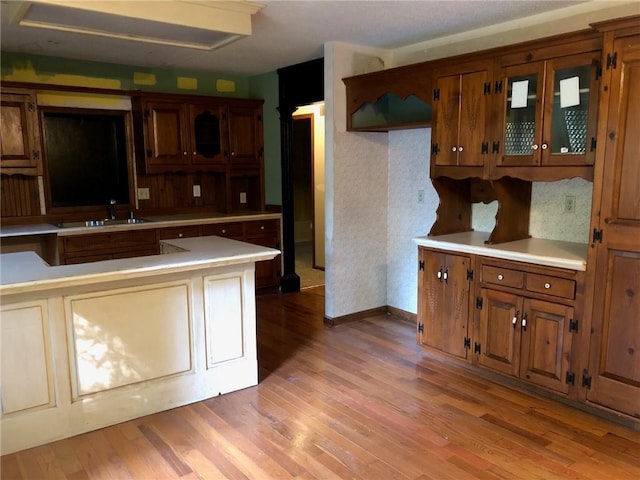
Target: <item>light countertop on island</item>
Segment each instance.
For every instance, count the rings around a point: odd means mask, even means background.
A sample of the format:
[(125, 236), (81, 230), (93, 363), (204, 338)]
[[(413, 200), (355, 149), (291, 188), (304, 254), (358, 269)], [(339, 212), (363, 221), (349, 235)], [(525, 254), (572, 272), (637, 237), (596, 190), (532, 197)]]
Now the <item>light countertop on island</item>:
[(491, 245), (485, 244), (485, 240), (489, 237), (490, 233), (473, 231), (444, 235), (418, 237), (414, 239), (417, 245), (454, 252), (472, 254), (501, 259), (525, 262), (539, 265), (569, 269), (579, 271), (585, 271), (588, 248), (587, 244), (545, 239), (533, 238)]
[(82, 264), (50, 266), (34, 252), (9, 253), (0, 255), (0, 294), (19, 293), (44, 289), (83, 285), (124, 278), (134, 278), (175, 271), (183, 271), (273, 259), (281, 252), (275, 249), (215, 236), (167, 240), (162, 242), (183, 251), (168, 254), (110, 260)]

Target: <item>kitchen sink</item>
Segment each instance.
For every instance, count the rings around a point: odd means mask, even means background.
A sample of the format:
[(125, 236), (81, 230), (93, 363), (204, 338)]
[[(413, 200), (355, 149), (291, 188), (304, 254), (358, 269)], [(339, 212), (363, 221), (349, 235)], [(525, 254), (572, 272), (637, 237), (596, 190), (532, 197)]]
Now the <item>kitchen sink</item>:
[(92, 227), (101, 227), (118, 225), (137, 224), (150, 222), (149, 220), (141, 218), (129, 218), (125, 219), (96, 219), (84, 221), (76, 222), (70, 222), (60, 223), (55, 226), (62, 228), (69, 228)]

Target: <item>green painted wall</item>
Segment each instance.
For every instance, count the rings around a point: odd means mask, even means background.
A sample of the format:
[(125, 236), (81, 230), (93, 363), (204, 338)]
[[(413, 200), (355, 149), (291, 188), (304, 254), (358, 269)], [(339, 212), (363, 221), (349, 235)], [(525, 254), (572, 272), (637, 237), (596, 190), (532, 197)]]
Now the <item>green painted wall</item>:
[(245, 98), (260, 98), (264, 100), (265, 186), (265, 200), (267, 204), (281, 205), (280, 129), (279, 116), (277, 111), (278, 97), (278, 77), (276, 72), (250, 77), (218, 73), (211, 71), (178, 70), (142, 67), (8, 52), (0, 52), (0, 76), (3, 81), (11, 81), (65, 85), (122, 90), (139, 90), (149, 92), (176, 93)]
[(264, 99), (263, 113), (264, 119), (265, 176), (265, 201), (267, 205), (282, 205), (281, 176), (281, 150), (279, 113), (277, 109), (279, 99), (278, 80), (277, 72), (272, 72), (261, 75), (250, 77), (249, 82), (250, 97)]

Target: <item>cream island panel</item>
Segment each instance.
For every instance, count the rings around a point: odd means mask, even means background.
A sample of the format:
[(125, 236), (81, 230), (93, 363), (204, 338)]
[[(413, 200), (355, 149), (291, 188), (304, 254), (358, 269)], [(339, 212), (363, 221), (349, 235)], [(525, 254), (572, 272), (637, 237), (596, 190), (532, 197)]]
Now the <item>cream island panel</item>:
[(34, 254), (28, 252), (2, 255), (0, 295), (1, 305), (2, 404), (1, 435), (3, 455), (106, 426), (255, 385), (258, 379), (255, 302), (255, 262), (274, 258), (280, 251), (215, 236), (165, 241), (169, 254), (66, 266), (49, 266)]

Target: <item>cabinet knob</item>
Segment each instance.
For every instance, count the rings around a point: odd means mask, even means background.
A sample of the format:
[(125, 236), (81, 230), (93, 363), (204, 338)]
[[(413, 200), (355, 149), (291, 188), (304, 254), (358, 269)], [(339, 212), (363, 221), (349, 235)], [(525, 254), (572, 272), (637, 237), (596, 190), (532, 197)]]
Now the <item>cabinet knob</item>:
[(442, 269), (441, 267), (437, 274), (437, 278), (440, 279), (442, 278)]
[(180, 238), (184, 237), (183, 236), (183, 233), (179, 233), (178, 236)]
[(226, 233), (226, 229), (222, 229), (222, 233)]
[(187, 156), (187, 152), (185, 150), (183, 153), (184, 156)]
[(551, 288), (551, 284), (549, 283), (545, 283), (544, 286), (545, 289), (549, 289)]
[(502, 274), (498, 274), (497, 277), (498, 280), (502, 281), (504, 277), (503, 276)]
[(517, 323), (517, 318), (520, 313), (518, 310), (512, 319), (512, 324), (514, 329), (515, 328)]
[(455, 146), (453, 146), (452, 149), (453, 152), (456, 152), (457, 151), (457, 147)]
[(197, 152), (196, 151), (193, 151), (192, 155), (195, 155), (193, 156), (197, 155)]
[(236, 152), (232, 151), (231, 154), (231, 156), (236, 156)]
[(522, 329), (525, 330), (526, 330), (527, 324), (527, 313), (525, 313), (522, 318), (521, 325)]
[(548, 148), (548, 145), (545, 143), (543, 143), (541, 147), (544, 151), (545, 150)]
[(463, 151), (463, 147), (461, 146), (458, 147), (460, 153), (461, 152)]
[(535, 150), (533, 151), (538, 150), (539, 146), (537, 144), (533, 144), (532, 147), (532, 149)]
[(263, 226), (261, 226), (261, 230), (264, 230), (266, 228)]
[(443, 273), (443, 278), (445, 281), (446, 283), (448, 279), (448, 270), (445, 270), (444, 275)]

